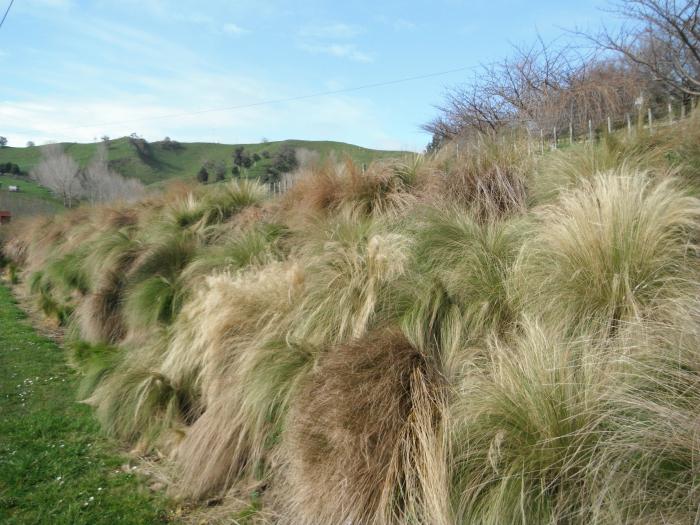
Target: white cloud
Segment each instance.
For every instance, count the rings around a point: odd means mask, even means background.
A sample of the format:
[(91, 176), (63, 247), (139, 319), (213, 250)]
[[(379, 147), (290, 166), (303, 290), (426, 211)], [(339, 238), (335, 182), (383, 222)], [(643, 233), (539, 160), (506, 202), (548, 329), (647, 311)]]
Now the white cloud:
[(360, 50), (353, 44), (347, 44), (332, 43), (328, 44), (301, 44), (302, 49), (312, 53), (321, 54), (325, 54), (341, 58), (345, 58), (354, 61), (368, 63), (373, 61), (373, 57), (370, 55)]
[(392, 24), (394, 30), (398, 31), (407, 30), (412, 30), (417, 26), (411, 21), (403, 18), (399, 18), (394, 20)]
[(299, 35), (303, 38), (320, 39), (349, 39), (359, 35), (362, 31), (359, 27), (342, 23), (331, 23), (333, 24), (306, 26), (299, 31)]
[(324, 54), (359, 62), (373, 62), (372, 55), (360, 49), (352, 40), (363, 32), (360, 27), (341, 23), (322, 24), (306, 26), (299, 30), (298, 35), (300, 48), (305, 51), (316, 54)]
[(223, 29), (224, 32), (230, 35), (239, 36), (248, 33), (249, 31), (233, 23), (224, 24)]

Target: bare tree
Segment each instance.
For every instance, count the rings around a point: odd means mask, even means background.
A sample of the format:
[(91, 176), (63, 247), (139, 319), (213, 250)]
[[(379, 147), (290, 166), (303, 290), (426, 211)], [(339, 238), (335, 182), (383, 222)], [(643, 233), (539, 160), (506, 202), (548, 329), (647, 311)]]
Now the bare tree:
[(447, 103), (439, 107), (440, 113), (437, 119), (425, 126), (438, 140), (471, 133), (495, 133), (513, 126), (550, 130), (554, 128), (564, 129), (570, 126), (582, 130), (590, 119), (597, 126), (610, 115), (616, 115), (629, 111), (640, 92), (642, 81), (636, 70), (619, 60), (586, 55), (571, 47), (547, 44), (539, 38), (533, 46), (515, 48), (511, 56), (500, 62), (483, 68), (471, 83), (447, 93)]
[(81, 196), (92, 203), (105, 202), (116, 200), (123, 200), (130, 201), (139, 199), (144, 193), (144, 185), (135, 178), (126, 178), (109, 168), (107, 146), (103, 143), (98, 145), (95, 156), (87, 167), (80, 174), (80, 180)]
[(654, 79), (663, 83), (678, 94), (689, 96), (700, 96), (700, 26), (698, 18), (700, 9), (700, 2), (696, 0), (620, 0), (613, 5), (611, 11), (627, 19), (630, 23), (615, 31), (605, 28), (597, 34), (587, 36), (601, 47), (619, 53), (635, 64), (649, 71)]
[(65, 207), (73, 207), (74, 202), (80, 195), (81, 191), (81, 187), (78, 175), (79, 171), (78, 164), (69, 156), (65, 154), (60, 144), (49, 144), (41, 147), (42, 159), (40, 162), (31, 172), (32, 177), (38, 182), (52, 191), (62, 199)]

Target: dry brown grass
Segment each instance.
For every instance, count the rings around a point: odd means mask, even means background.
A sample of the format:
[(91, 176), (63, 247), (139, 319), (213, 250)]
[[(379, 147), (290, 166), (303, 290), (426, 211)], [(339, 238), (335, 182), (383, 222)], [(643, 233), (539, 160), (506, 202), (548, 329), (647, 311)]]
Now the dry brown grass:
[(444, 451), (441, 440), (442, 381), (431, 364), (395, 328), (371, 333), (361, 340), (330, 350), (323, 358), (296, 400), (285, 435), (284, 456), (287, 463), (283, 485), (276, 490), (289, 523), (308, 524), (357, 523), (422, 523), (441, 524), (450, 522), (446, 493)]

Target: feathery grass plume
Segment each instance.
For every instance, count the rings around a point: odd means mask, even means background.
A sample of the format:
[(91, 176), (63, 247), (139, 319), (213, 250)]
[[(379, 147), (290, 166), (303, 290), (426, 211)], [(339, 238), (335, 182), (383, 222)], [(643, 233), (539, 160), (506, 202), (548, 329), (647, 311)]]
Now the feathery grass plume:
[(392, 524), (406, 523), (450, 524), (447, 471), (441, 419), (443, 395), (441, 378), (431, 363), (405, 339), (399, 330), (388, 328), (369, 333), (363, 338), (327, 351), (295, 400), (283, 438), (285, 465), (276, 494), (282, 508), (282, 523), (307, 524), (361, 523)]
[(158, 371), (159, 355), (163, 343), (154, 338), (149, 347), (138, 346), (129, 348), (123, 348), (116, 359), (116, 363), (106, 369), (101, 380), (85, 403), (95, 407), (96, 415), (102, 426), (107, 432), (145, 451), (158, 444), (167, 430), (178, 432), (187, 424), (191, 411), (195, 405), (196, 393), (190, 390), (187, 383), (174, 384), (172, 380)]
[(301, 379), (313, 363), (313, 350), (283, 337), (289, 330), (290, 318), (288, 314), (297, 299), (303, 284), (296, 265), (273, 263), (260, 269), (253, 268), (234, 276), (225, 273), (209, 277), (204, 287), (185, 305), (174, 328), (173, 337), (161, 369), (178, 381), (183, 375), (194, 374), (201, 391), (201, 404), (205, 412), (188, 430), (176, 454), (183, 470), (182, 491), (191, 496), (200, 497), (226, 488), (233, 482), (242, 478), (252, 479), (265, 477), (271, 449), (282, 426), (289, 400)]
[(559, 327), (546, 328), (526, 318), (519, 337), (509, 346), (495, 339), (490, 340), (482, 364), (471, 367), (458, 384), (450, 406), (452, 465), (452, 494), (457, 523), (493, 524), (512, 523), (587, 523), (588, 514), (593, 506), (586, 488), (588, 470), (600, 436), (600, 421), (605, 413), (603, 399), (609, 387), (604, 354), (586, 342), (566, 342)]
[(692, 188), (696, 194), (700, 191), (700, 182), (698, 175), (700, 168), (700, 114), (695, 108), (687, 119), (676, 122), (673, 126), (657, 127), (652, 134), (642, 132), (637, 134), (634, 141), (636, 147), (635, 152), (643, 154), (649, 151), (656, 151), (658, 156)]
[(114, 368), (118, 361), (119, 355), (119, 351), (116, 347), (101, 343), (93, 344), (75, 338), (67, 340), (68, 355), (69, 363), (82, 373), (78, 393), (78, 398), (83, 399), (90, 396), (105, 376)]
[(291, 334), (295, 340), (305, 341), (319, 347), (361, 336), (372, 326), (395, 316), (396, 304), (393, 296), (394, 284), (404, 273), (408, 262), (410, 242), (406, 236), (391, 232), (376, 220), (358, 216), (357, 212), (347, 210), (319, 224), (315, 232), (309, 231), (307, 241), (298, 252), (304, 261), (307, 279), (306, 291), (294, 311), (295, 320)]
[(440, 149), (430, 162), (434, 174), (430, 178), (426, 178), (422, 192), (424, 199), (433, 202), (447, 201), (470, 209), (477, 219), (484, 220), (520, 213), (525, 210), (526, 194), (526, 179), (532, 169), (532, 159), (519, 147), (499, 141), (496, 137), (483, 136), (477, 141), (460, 144), (450, 144)]
[(688, 297), (660, 303), (654, 321), (636, 321), (622, 327), (616, 343), (620, 354), (620, 365), (613, 388), (606, 397), (609, 413), (606, 419), (607, 433), (591, 472), (598, 473), (595, 482), (603, 487), (600, 506), (601, 522), (612, 522), (611, 516), (623, 516), (622, 523), (695, 523), (700, 511), (700, 424), (697, 419), (700, 400), (700, 308), (697, 300), (700, 285), (691, 282)]
[(449, 360), (448, 356), (493, 331), (503, 334), (509, 327), (517, 314), (509, 290), (510, 273), (521, 244), (521, 220), (479, 222), (468, 211), (451, 206), (446, 209), (427, 208), (421, 212), (414, 226), (411, 271), (405, 283), (405, 295), (406, 309), (401, 320), (404, 330), (414, 344), (423, 349), (435, 346), (443, 357)]
[(522, 288), (522, 298), (528, 310), (554, 320), (565, 320), (571, 330), (589, 329), (605, 335), (614, 332), (618, 324), (644, 314), (644, 310), (652, 301), (662, 297), (671, 298), (682, 294), (688, 280), (697, 277), (697, 264), (695, 245), (699, 232), (700, 200), (689, 196), (670, 179), (655, 185), (643, 172), (612, 172), (596, 176), (579, 189), (565, 193), (557, 204), (538, 210), (539, 222), (535, 234), (524, 243), (521, 253), (517, 281)]
[(528, 181), (529, 199), (533, 205), (551, 203), (564, 191), (574, 188), (591, 180), (599, 174), (614, 171), (626, 172), (643, 171), (663, 179), (668, 173), (668, 163), (665, 158), (665, 150), (659, 146), (643, 147), (638, 138), (632, 139), (624, 138), (614, 135), (606, 135), (600, 142), (593, 144), (577, 144), (568, 149), (555, 151), (545, 156)]
[(46, 275), (43, 271), (36, 271), (30, 275), (28, 283), (30, 294), (36, 298), (36, 304), (45, 316), (60, 325), (65, 325), (71, 313), (71, 306), (68, 299), (58, 291), (57, 291), (53, 282)]
[(288, 233), (287, 228), (283, 225), (271, 223), (260, 223), (241, 231), (230, 232), (217, 240), (215, 244), (204, 247), (197, 251), (192, 261), (183, 271), (182, 278), (189, 288), (199, 286), (199, 279), (214, 272), (235, 271), (251, 265), (261, 266), (283, 258), (286, 250), (281, 246), (281, 242)]
[(363, 215), (379, 216), (384, 215), (395, 216), (401, 213), (415, 201), (415, 197), (411, 194), (411, 171), (402, 164), (394, 162), (375, 162), (369, 165), (366, 170), (347, 159), (344, 163), (340, 164), (329, 161), (314, 168), (309, 172), (301, 176), (283, 198), (282, 208), (289, 213), (299, 210), (303, 213), (314, 214), (337, 211), (346, 206)]
[(84, 295), (88, 293), (90, 289), (90, 280), (88, 274), (83, 266), (83, 262), (87, 256), (89, 244), (85, 244), (61, 256), (55, 257), (48, 261), (45, 266), (45, 273), (46, 277), (59, 286), (67, 293), (74, 292)]
[(246, 207), (258, 204), (265, 198), (266, 194), (265, 188), (259, 184), (251, 181), (233, 181), (228, 183), (209, 187), (198, 188), (170, 202), (165, 208), (163, 220), (180, 228), (189, 228), (200, 229), (214, 224), (223, 222)]
[(90, 343), (116, 343), (126, 335), (122, 309), (127, 283), (127, 273), (143, 249), (136, 239), (136, 227), (124, 227), (117, 230), (107, 230), (99, 233), (91, 244), (83, 263), (91, 283), (91, 291), (77, 307), (74, 318), (80, 330), (80, 338)]
[(132, 334), (163, 324), (167, 325), (174, 319), (182, 304), (184, 284), (180, 279), (181, 273), (194, 256), (198, 247), (196, 235), (187, 230), (170, 230), (169, 226), (156, 225), (139, 239), (142, 247), (141, 252), (134, 260), (126, 276), (127, 284), (123, 309), (124, 318), (128, 331)]

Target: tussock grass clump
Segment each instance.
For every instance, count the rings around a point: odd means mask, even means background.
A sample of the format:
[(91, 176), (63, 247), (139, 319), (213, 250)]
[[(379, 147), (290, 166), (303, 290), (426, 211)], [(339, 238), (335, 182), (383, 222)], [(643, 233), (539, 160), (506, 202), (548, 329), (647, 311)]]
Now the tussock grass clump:
[(647, 308), (660, 297), (672, 298), (683, 294), (688, 280), (696, 278), (697, 262), (695, 250), (700, 215), (700, 200), (683, 192), (671, 179), (655, 185), (643, 172), (601, 174), (580, 188), (563, 195), (559, 202), (538, 211), (539, 224), (533, 237), (523, 245), (518, 280), (523, 288), (522, 295), (528, 309), (553, 319), (564, 320), (571, 331), (582, 329), (610, 333), (622, 322), (644, 316)]
[(402, 299), (406, 304), (406, 310), (403, 314), (403, 326), (413, 341), (423, 349), (435, 345), (445, 357), (493, 331), (504, 333), (508, 330), (516, 315), (516, 309), (510, 289), (510, 274), (521, 244), (522, 220), (502, 220), (484, 223), (476, 219), (471, 212), (452, 206), (441, 210), (430, 208), (423, 211), (414, 224), (411, 274), (405, 285), (407, 295)]
[(458, 385), (451, 407), (453, 464), (452, 495), (458, 523), (588, 523), (587, 518), (594, 505), (587, 487), (590, 463), (595, 453), (605, 406), (601, 401), (607, 391), (610, 375), (606, 373), (606, 360), (600, 351), (585, 342), (568, 342), (557, 330), (548, 330), (533, 321), (525, 321), (514, 346), (495, 340), (490, 341), (483, 358), (487, 362), (470, 368)]
[(445, 451), (442, 441), (440, 415), (442, 406), (441, 379), (432, 365), (395, 328), (370, 334), (358, 341), (329, 351), (321, 360), (310, 379), (295, 401), (285, 439), (286, 474), (279, 494), (290, 522), (302, 524), (325, 523), (450, 523), (445, 480)]
[(189, 375), (200, 392), (203, 414), (188, 430), (177, 451), (178, 461), (182, 469), (181, 492), (198, 498), (226, 489), (237, 480), (262, 480), (266, 478), (275, 435), (279, 433), (286, 413), (286, 408), (300, 380), (314, 363), (314, 352), (312, 348), (286, 340), (283, 335), (288, 331), (288, 315), (301, 285), (297, 267), (277, 263), (259, 270), (251, 270), (236, 277), (226, 274), (208, 278), (206, 289), (189, 302), (183, 310), (162, 369), (178, 382)]
[(406, 236), (388, 231), (378, 222), (349, 213), (338, 216), (320, 229), (318, 237), (309, 239), (298, 255), (306, 262), (305, 272), (306, 280), (305, 292), (294, 312), (295, 320), (292, 335), (295, 339), (308, 341), (316, 346), (342, 342), (349, 338), (362, 336), (370, 327), (394, 316), (396, 306), (392, 298), (393, 285), (400, 279), (407, 269), (410, 241)]
[(554, 151), (543, 158), (536, 170), (533, 171), (528, 183), (529, 200), (534, 204), (552, 203), (563, 192), (588, 183), (601, 173), (642, 171), (661, 180), (669, 176), (670, 168), (666, 155), (667, 150), (659, 145), (651, 146), (644, 143), (646, 135), (630, 138), (607, 134), (600, 142), (593, 144), (578, 144), (567, 149)]
[(303, 214), (338, 211), (343, 208), (349, 208), (360, 214), (378, 216), (399, 214), (408, 208), (416, 199), (411, 193), (412, 181), (407, 165), (395, 162), (374, 162), (365, 169), (348, 160), (343, 163), (334, 163), (330, 161), (314, 167), (308, 172), (300, 174), (291, 189), (283, 198), (283, 207), (287, 210), (299, 209)]
[(428, 200), (440, 200), (455, 203), (462, 207), (469, 208), (477, 219), (484, 220), (520, 213), (525, 210), (526, 196), (526, 180), (533, 166), (531, 157), (521, 147), (503, 143), (496, 138), (483, 135), (478, 142), (447, 146), (440, 150), (430, 164), (432, 174), (422, 182), (424, 187), (423, 192)]

